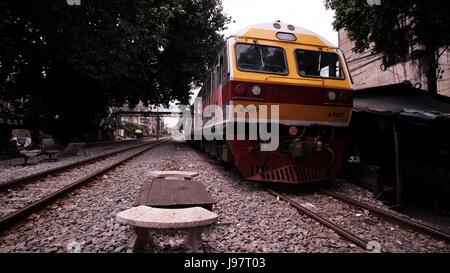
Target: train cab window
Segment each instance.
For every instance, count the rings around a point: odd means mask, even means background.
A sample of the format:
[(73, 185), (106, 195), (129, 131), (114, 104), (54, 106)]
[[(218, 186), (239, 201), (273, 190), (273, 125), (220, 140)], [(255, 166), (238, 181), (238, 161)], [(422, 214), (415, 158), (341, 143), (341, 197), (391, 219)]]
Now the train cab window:
[(236, 44), (236, 52), (237, 66), (239, 70), (248, 71), (268, 73), (279, 74), (288, 74), (284, 49), (277, 47), (266, 46), (255, 44)]
[(344, 76), (341, 63), (340, 62), (338, 54), (334, 53), (319, 51), (314, 51), (299, 49), (295, 51), (298, 71), (301, 76), (306, 77), (316, 77), (334, 79), (344, 79)]
[(227, 81), (228, 77), (228, 68), (227, 53), (226, 48), (225, 46), (224, 53), (224, 54), (222, 62), (222, 83), (225, 83)]
[(216, 73), (215, 88), (217, 88), (221, 83), (221, 67), (222, 63), (221, 65), (222, 60), (220, 58), (220, 65), (217, 65), (216, 68)]
[(219, 83), (220, 85), (223, 81), (223, 67), (224, 65), (223, 60), (223, 56), (220, 56), (219, 60), (219, 64), (221, 64), (217, 67), (218, 71), (218, 75), (221, 75), (218, 78)]

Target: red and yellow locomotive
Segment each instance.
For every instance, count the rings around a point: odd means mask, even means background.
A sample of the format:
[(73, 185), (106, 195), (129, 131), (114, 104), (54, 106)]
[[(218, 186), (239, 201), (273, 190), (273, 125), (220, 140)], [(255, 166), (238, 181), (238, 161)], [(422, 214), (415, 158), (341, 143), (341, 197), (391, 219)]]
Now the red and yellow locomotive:
[[(227, 39), (218, 54), (216, 63), (211, 69), (208, 77), (198, 95), (202, 100), (202, 108), (215, 104), (221, 107), (240, 105), (242, 110), (251, 105), (257, 110), (263, 106), (278, 106), (279, 145), (274, 151), (264, 151), (260, 149), (261, 139), (220, 139), (208, 140), (198, 137), (196, 142), (207, 152), (225, 161), (233, 163), (246, 180), (288, 183), (301, 183), (325, 180), (335, 177), (343, 164), (345, 141), (340, 129), (349, 125), (352, 109), (352, 98), (350, 74), (341, 51), (319, 35), (299, 27), (282, 23), (267, 23), (248, 27)], [(219, 133), (225, 134), (231, 118), (224, 113), (224, 117), (221, 121), (223, 128)], [(247, 129), (251, 119), (239, 120), (231, 119), (231, 127), (240, 122), (246, 124)], [(206, 127), (204, 123), (193, 127), (194, 134), (201, 133)]]

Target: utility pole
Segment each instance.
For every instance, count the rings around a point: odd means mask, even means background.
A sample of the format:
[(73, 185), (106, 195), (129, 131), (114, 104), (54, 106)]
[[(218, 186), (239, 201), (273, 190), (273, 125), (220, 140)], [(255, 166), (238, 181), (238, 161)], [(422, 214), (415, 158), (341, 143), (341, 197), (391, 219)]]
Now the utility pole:
[(402, 176), (401, 169), (402, 171), (401, 162), (400, 140), (399, 123), (398, 125), (399, 121), (394, 115), (393, 122), (394, 144), (395, 159), (396, 185), (396, 201), (399, 206), (402, 202), (403, 189)]
[(156, 136), (157, 141), (159, 138), (160, 124), (160, 117), (161, 116), (157, 115), (157, 121)]
[(160, 124), (160, 118), (158, 106), (157, 105), (156, 110), (157, 111), (156, 116), (157, 123), (156, 130), (156, 139), (159, 140)]

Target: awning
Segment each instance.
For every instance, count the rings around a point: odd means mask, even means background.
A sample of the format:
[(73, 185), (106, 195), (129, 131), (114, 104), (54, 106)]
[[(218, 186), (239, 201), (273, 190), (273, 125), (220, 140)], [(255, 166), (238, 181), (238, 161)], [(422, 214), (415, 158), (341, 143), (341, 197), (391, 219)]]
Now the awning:
[(392, 116), (393, 115), (398, 115), (426, 119), (450, 118), (450, 103), (447, 98), (439, 98), (439, 96), (434, 96), (424, 91), (413, 89), (406, 91), (403, 88), (400, 93), (396, 90), (388, 91), (384, 88), (381, 92), (377, 93), (375, 89), (371, 89), (370, 92), (358, 91), (354, 91), (354, 112), (367, 112)]

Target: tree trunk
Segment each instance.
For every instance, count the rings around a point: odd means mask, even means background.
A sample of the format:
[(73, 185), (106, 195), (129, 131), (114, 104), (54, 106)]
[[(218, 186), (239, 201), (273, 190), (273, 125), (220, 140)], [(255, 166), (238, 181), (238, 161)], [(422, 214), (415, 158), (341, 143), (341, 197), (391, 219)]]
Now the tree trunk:
[(427, 82), (427, 87), (428, 91), (432, 93), (437, 94), (437, 70), (438, 62), (436, 54), (436, 49), (433, 47), (426, 47), (425, 52), (426, 52), (427, 64), (426, 72)]

